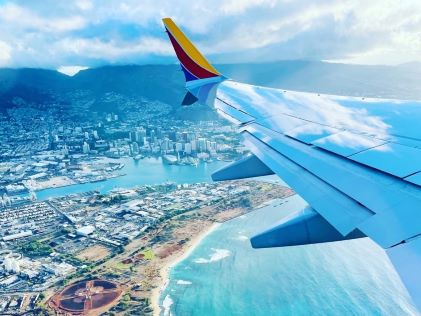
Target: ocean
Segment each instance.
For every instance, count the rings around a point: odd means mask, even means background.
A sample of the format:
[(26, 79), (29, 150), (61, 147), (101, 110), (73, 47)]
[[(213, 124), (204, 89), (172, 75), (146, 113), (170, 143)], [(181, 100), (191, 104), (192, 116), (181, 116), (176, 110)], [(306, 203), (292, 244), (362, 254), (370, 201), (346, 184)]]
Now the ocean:
[(274, 201), (270, 205), (224, 223), (206, 236), (190, 255), (171, 269), (169, 283), (160, 298), (161, 314), (166, 316), (247, 315), (277, 316), (290, 315), (419, 315), (410, 300), (409, 296), (384, 251), (368, 238), (342, 242), (284, 248), (262, 249), (252, 249), (248, 240), (250, 236), (270, 226), (283, 217), (305, 206), (305, 202), (296, 195), (287, 199)]
[[(367, 238), (358, 240), (326, 244), (284, 248), (264, 249), (252, 249), (248, 240), (250, 236), (270, 226), (283, 217), (303, 207), (305, 203), (298, 195), (287, 199), (274, 201), (271, 205), (224, 223), (204, 238), (187, 258), (172, 268), (168, 285), (160, 298), (160, 303), (164, 308), (162, 314), (167, 316), (194, 315), (202, 316), (213, 315), (223, 316), (238, 315), (278, 315), (418, 315), (410, 300), (409, 296), (383, 250)], [(38, 199), (42, 200), (47, 198), (92, 190), (98, 190), (104, 193), (116, 187), (130, 188), (137, 185), (150, 184), (158, 184), (168, 181), (183, 183), (206, 182), (211, 181), (210, 174), (225, 165), (225, 162), (202, 163), (197, 166), (179, 166), (163, 164), (160, 158), (146, 158), (139, 161), (125, 158), (124, 176), (102, 182), (81, 184), (49, 189), (37, 192)], [(266, 177), (265, 181), (279, 181), (276, 176)]]

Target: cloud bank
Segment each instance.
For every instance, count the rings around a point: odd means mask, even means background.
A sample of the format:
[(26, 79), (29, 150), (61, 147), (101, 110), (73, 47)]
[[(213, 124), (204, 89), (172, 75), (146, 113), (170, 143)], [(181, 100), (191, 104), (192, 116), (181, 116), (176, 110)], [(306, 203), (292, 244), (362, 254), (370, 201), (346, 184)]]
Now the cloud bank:
[(175, 59), (162, 27), (161, 18), (168, 16), (173, 18), (214, 62), (259, 62), (286, 59), (325, 60), (369, 64), (395, 64), (421, 60), (421, 1), (354, 0), (336, 1), (245, 0), (211, 1), (199, 0), (193, 1), (133, 0), (111, 1), (106, 0), (30, 1), (0, 1), (0, 67), (41, 67), (54, 68), (74, 66), (90, 67), (108, 64), (145, 63), (174, 63)]

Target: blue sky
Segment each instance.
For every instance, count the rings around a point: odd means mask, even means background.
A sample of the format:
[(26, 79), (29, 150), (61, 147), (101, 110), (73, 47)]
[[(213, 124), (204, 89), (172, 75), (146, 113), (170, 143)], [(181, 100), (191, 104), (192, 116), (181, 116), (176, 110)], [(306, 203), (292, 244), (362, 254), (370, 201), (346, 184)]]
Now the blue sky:
[(174, 63), (175, 58), (162, 27), (161, 18), (168, 16), (173, 18), (208, 57), (214, 62), (257, 62), (290, 59), (325, 60), (339, 62), (369, 64), (397, 64), (421, 60), (421, 1), (393, 1), (381, 0), (359, 1), (354, 0), (334, 1), (249, 0), (213, 1), (197, 0), (193, 1), (131, 0), (112, 1), (102, 0), (72, 0), (60, 1), (52, 0), (14, 1), (0, 0), (0, 67), (37, 67), (54, 68), (79, 66), (92, 67), (108, 64), (157, 63)]

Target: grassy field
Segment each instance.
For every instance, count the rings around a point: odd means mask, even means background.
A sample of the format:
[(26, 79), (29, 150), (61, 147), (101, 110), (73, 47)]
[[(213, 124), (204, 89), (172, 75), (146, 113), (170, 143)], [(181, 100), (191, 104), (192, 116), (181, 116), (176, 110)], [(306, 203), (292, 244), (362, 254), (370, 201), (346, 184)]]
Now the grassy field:
[(144, 254), (144, 259), (149, 260), (151, 260), (155, 258), (155, 255), (152, 249), (147, 249), (142, 252), (143, 256)]
[(116, 270), (123, 271), (130, 269), (130, 268), (132, 265), (131, 263), (127, 264), (121, 262), (117, 262), (112, 265), (112, 268)]

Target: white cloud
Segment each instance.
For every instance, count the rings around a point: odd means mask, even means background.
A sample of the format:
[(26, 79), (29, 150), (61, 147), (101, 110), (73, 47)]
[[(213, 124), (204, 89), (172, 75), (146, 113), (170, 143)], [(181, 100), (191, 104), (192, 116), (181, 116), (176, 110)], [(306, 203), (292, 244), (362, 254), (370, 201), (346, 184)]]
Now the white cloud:
[(11, 58), (11, 52), (12, 50), (10, 46), (6, 43), (2, 41), (0, 41), (0, 66), (7, 66)]
[(14, 32), (22, 30), (29, 31), (52, 32), (62, 32), (71, 31), (83, 28), (86, 24), (85, 19), (80, 16), (68, 16), (48, 17), (43, 17), (36, 14), (30, 10), (15, 4), (8, 3), (8, 4), (1, 6), (0, 15), (0, 21), (8, 23), (8, 30)]
[(167, 40), (151, 37), (143, 37), (136, 41), (136, 43), (121, 44), (113, 40), (107, 41), (102, 41), (96, 38), (92, 39), (68, 38), (57, 42), (54, 48), (57, 51), (67, 51), (67, 53), (91, 58), (96, 58), (101, 57), (114, 62), (121, 58), (132, 55), (145, 55), (149, 54), (162, 55), (168, 55), (172, 54), (172, 49)]
[(240, 14), (250, 9), (255, 7), (259, 7), (263, 5), (267, 5), (270, 7), (275, 5), (276, 1), (270, 0), (244, 0), (240, 1), (234, 0), (229, 0), (221, 4), (220, 10), (224, 13), (230, 15), (236, 14)]
[(18, 66), (41, 66), (57, 68), (61, 65), (76, 64), (96, 65), (101, 63), (118, 62), (132, 63), (157, 60), (174, 61), (173, 52), (162, 29), (161, 17), (170, 16), (176, 21), (207, 55), (220, 62), (251, 61), (260, 61), (282, 59), (316, 59), (375, 64), (389, 63), (393, 64), (421, 60), (421, 4), (418, 0), (396, 1), (373, 0), (368, 2), (361, 0), (330, 1), (255, 0), (178, 1), (176, 6), (172, 1), (158, 0), (126, 0), (105, 2), (100, 0), (78, 0), (59, 2), (52, 0), (28, 2), (7, 2), (0, 5), (0, 41), (8, 47), (0, 52), (0, 60), (3, 65)]
[(81, 10), (86, 11), (90, 10), (94, 8), (94, 6), (92, 2), (88, 0), (77, 0), (76, 2), (76, 6), (81, 9)]
[(69, 76), (73, 76), (79, 72), (79, 71), (84, 70), (89, 68), (85, 66), (62, 66), (57, 69), (57, 71), (58, 71)]

